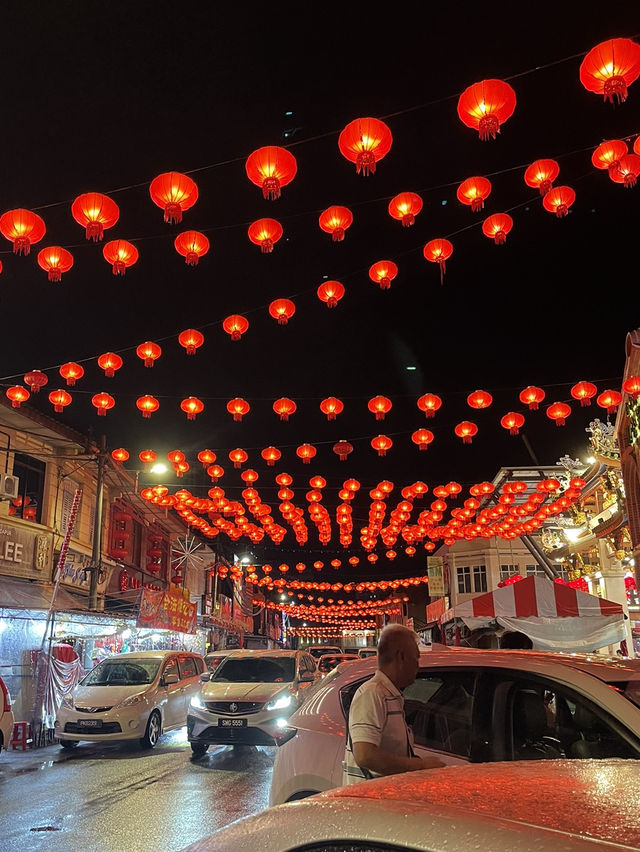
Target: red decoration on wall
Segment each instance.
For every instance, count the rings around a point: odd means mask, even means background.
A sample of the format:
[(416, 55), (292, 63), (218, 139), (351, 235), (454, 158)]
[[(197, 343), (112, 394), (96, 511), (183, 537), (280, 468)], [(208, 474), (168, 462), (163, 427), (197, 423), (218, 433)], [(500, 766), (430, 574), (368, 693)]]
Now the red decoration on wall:
[(353, 215), (348, 208), (334, 205), (324, 210), (319, 217), (319, 226), (323, 231), (332, 235), (332, 241), (343, 241), (346, 229), (353, 223)]
[(209, 251), (210, 243), (208, 239), (205, 235), (197, 231), (191, 230), (183, 232), (176, 237), (174, 241), (174, 246), (179, 254), (184, 257), (187, 265), (194, 266), (198, 265), (199, 259)]
[(383, 396), (376, 396), (368, 401), (368, 410), (375, 414), (375, 418), (378, 420), (383, 420), (386, 414), (391, 410), (392, 406), (391, 400)]
[(530, 410), (538, 410), (540, 404), (545, 398), (546, 394), (541, 388), (534, 386), (528, 386), (520, 392), (519, 397), (521, 402), (528, 405)]
[(453, 252), (453, 246), (451, 242), (444, 238), (437, 238), (430, 241), (424, 246), (423, 253), (426, 259), (431, 262), (440, 264), (440, 271), (441, 285), (443, 282), (443, 277), (446, 271), (446, 260), (450, 258)]
[(392, 145), (392, 135), (388, 126), (383, 122), (375, 118), (368, 117), (355, 119), (346, 126), (340, 134), (338, 144), (340, 151), (345, 158), (356, 165), (356, 172), (365, 176), (375, 173), (377, 162), (383, 158), (389, 151)]
[(606, 390), (597, 396), (596, 401), (598, 405), (606, 410), (608, 414), (614, 414), (616, 411), (622, 400), (622, 396), (619, 391), (611, 390)]
[(501, 418), (500, 422), (502, 427), (509, 430), (511, 435), (519, 435), (519, 429), (524, 425), (525, 419), (523, 415), (516, 412), (509, 412)]
[(67, 362), (60, 367), (59, 372), (60, 374), (66, 381), (67, 386), (71, 386), (75, 385), (76, 380), (80, 378), (84, 375), (84, 368), (80, 365), (74, 362)]
[(501, 125), (513, 114), (516, 104), (516, 96), (512, 87), (504, 81), (493, 79), (489, 79), (470, 85), (460, 96), (457, 109), (461, 121), (470, 128), (477, 129), (481, 140), (486, 140), (490, 137), (495, 139), (500, 130)]
[(29, 399), (31, 395), (27, 389), (21, 386), (11, 386), (5, 392), (7, 397), (11, 402), (13, 408), (19, 408), (21, 404)]
[(613, 103), (614, 97), (619, 103), (626, 100), (628, 92), (628, 86), (637, 79), (640, 74), (640, 45), (628, 38), (614, 38), (598, 44), (587, 53), (580, 66), (580, 81), (587, 90), (604, 96), (604, 100)]
[(254, 151), (247, 159), (245, 166), (248, 179), (257, 186), (262, 188), (263, 196), (266, 199), (274, 200), (280, 197), (282, 187), (290, 183), (297, 173), (297, 163), (295, 158), (288, 149), (276, 146), (265, 146)]
[(498, 213), (490, 216), (485, 219), (482, 226), (483, 233), (488, 237), (494, 240), (496, 245), (501, 245), (505, 243), (507, 235), (512, 229), (513, 225), (513, 221), (512, 217), (505, 213)]
[(591, 400), (597, 393), (597, 387), (593, 383), (586, 381), (580, 381), (572, 386), (570, 393), (573, 398), (580, 401), (581, 407), (590, 406)]
[(471, 207), (472, 212), (476, 212), (484, 208), (484, 203), (490, 194), (492, 189), (491, 183), (487, 178), (480, 176), (475, 176), (465, 179), (458, 187), (456, 193), (458, 200), (462, 203)]
[(162, 348), (157, 344), (150, 341), (146, 341), (138, 346), (136, 350), (137, 356), (143, 361), (146, 368), (151, 368), (154, 366), (154, 362), (162, 355)]
[(528, 186), (539, 189), (540, 194), (543, 196), (552, 188), (553, 182), (557, 177), (560, 170), (559, 165), (554, 159), (540, 159), (535, 161), (525, 170), (524, 177), (525, 182)]
[(154, 397), (150, 395), (145, 395), (138, 398), (136, 402), (136, 406), (142, 413), (143, 418), (148, 419), (152, 416), (150, 415), (159, 409), (159, 401)]
[(348, 442), (344, 440), (341, 440), (334, 445), (333, 448), (334, 453), (336, 453), (341, 461), (345, 461), (347, 457), (353, 450), (353, 446)]
[(194, 329), (187, 329), (178, 336), (178, 343), (185, 348), (187, 356), (195, 354), (197, 349), (204, 343), (204, 335), (200, 332)]
[(39, 370), (33, 370), (24, 375), (23, 379), (30, 389), (32, 393), (36, 393), (48, 383), (48, 378), (45, 373)]
[(328, 308), (335, 308), (339, 300), (344, 296), (345, 290), (344, 286), (339, 281), (329, 280), (319, 286), (317, 292), (318, 297), (321, 301), (325, 302)]
[(543, 199), (543, 205), (546, 210), (555, 214), (559, 218), (567, 215), (569, 209), (575, 200), (575, 192), (571, 187), (565, 186), (559, 186), (552, 189), (546, 193)]
[(371, 445), (374, 450), (376, 450), (379, 456), (385, 456), (387, 451), (392, 447), (393, 443), (392, 439), (387, 436), (383, 435), (378, 435), (371, 440)]
[(106, 243), (103, 249), (103, 256), (112, 266), (112, 270), (113, 274), (122, 276), (126, 273), (126, 269), (137, 262), (139, 255), (137, 248), (131, 243), (126, 240), (116, 240)]
[(456, 425), (454, 431), (457, 436), (462, 439), (463, 443), (472, 443), (472, 438), (477, 434), (478, 430), (477, 425), (469, 421), (463, 421)]
[(101, 355), (97, 358), (97, 362), (100, 368), (104, 370), (105, 374), (105, 377), (114, 377), (116, 371), (122, 367), (123, 361), (121, 357), (115, 353), (111, 352), (108, 352)]
[(96, 409), (99, 416), (106, 416), (106, 411), (114, 407), (115, 401), (113, 397), (106, 393), (102, 392), (94, 395), (92, 398), (92, 403)]
[(204, 410), (204, 405), (202, 401), (194, 396), (184, 398), (180, 404), (181, 410), (185, 412), (188, 420), (195, 420), (197, 415)]
[(420, 410), (424, 412), (427, 418), (432, 418), (435, 416), (435, 412), (442, 406), (442, 400), (437, 394), (427, 393), (420, 397), (417, 401), (417, 405)]
[(42, 218), (31, 211), (21, 208), (17, 208), (6, 212), (0, 216), (0, 232), (5, 238), (13, 243), (13, 254), (29, 255), (32, 245), (40, 241), (46, 233), (46, 227)]
[(103, 240), (104, 230), (113, 227), (119, 219), (119, 209), (116, 203), (110, 198), (102, 193), (90, 192), (78, 196), (72, 204), (71, 211), (74, 220), (85, 228), (86, 239), (96, 242)]
[(55, 413), (62, 413), (65, 406), (67, 406), (73, 401), (71, 396), (66, 390), (58, 389), (60, 390), (53, 391), (49, 393), (49, 401), (53, 404)]
[(296, 308), (294, 302), (288, 299), (283, 298), (272, 301), (269, 306), (269, 314), (281, 325), (286, 325), (288, 321), (295, 313)]
[(398, 267), (394, 262), (387, 260), (383, 260), (375, 263), (369, 268), (369, 276), (372, 281), (379, 285), (380, 289), (384, 290), (390, 288), (391, 282), (398, 275)]
[(164, 221), (168, 223), (181, 223), (183, 212), (192, 207), (198, 199), (198, 189), (196, 183), (186, 175), (176, 172), (168, 172), (157, 176), (151, 183), (149, 189), (151, 198), (156, 205), (164, 210)]
[(341, 413), (344, 409), (344, 405), (341, 400), (334, 397), (329, 397), (321, 401), (320, 406), (320, 410), (327, 416), (327, 420), (335, 420), (337, 415)]
[(561, 402), (556, 402), (549, 406), (546, 411), (547, 417), (555, 421), (557, 426), (564, 426), (566, 419), (571, 413), (571, 409), (568, 404)]
[(234, 421), (242, 421), (243, 416), (249, 412), (250, 408), (250, 404), (242, 398), (234, 398), (228, 402), (226, 407), (228, 412), (233, 415)]
[(392, 198), (389, 204), (388, 209), (389, 215), (395, 219), (401, 221), (403, 227), (408, 227), (413, 225), (415, 221), (415, 216), (419, 214), (423, 207), (423, 203), (422, 199), (418, 194), (411, 192), (402, 192)]
[(248, 236), (252, 243), (261, 246), (261, 253), (271, 253), (275, 243), (283, 236), (283, 229), (281, 224), (276, 220), (269, 218), (263, 218), (252, 222), (248, 229)]
[(248, 320), (243, 315), (229, 315), (223, 322), (223, 328), (230, 336), (232, 341), (239, 341), (244, 333), (246, 332), (249, 326)]
[(74, 260), (72, 254), (67, 250), (59, 246), (50, 246), (42, 249), (38, 254), (37, 261), (40, 267), (48, 273), (48, 280), (51, 282), (59, 282), (63, 273), (67, 272), (73, 266)]
[(279, 415), (281, 421), (288, 421), (290, 415), (291, 415), (297, 410), (297, 406), (295, 402), (288, 398), (280, 398), (274, 402), (273, 407), (274, 412)]

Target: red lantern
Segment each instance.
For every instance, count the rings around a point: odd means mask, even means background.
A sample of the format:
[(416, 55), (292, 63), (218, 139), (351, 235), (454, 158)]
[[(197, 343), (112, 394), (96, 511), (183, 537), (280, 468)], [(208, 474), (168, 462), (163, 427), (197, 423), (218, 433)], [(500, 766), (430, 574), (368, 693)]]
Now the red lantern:
[(248, 236), (252, 243), (261, 246), (261, 253), (272, 253), (274, 244), (283, 236), (283, 229), (281, 224), (276, 220), (269, 218), (263, 218), (253, 222), (249, 227), (248, 232)]
[(453, 252), (453, 246), (451, 242), (444, 238), (438, 238), (430, 241), (424, 246), (423, 253), (426, 259), (431, 262), (438, 263), (440, 268), (441, 285), (443, 282), (443, 276), (446, 271), (446, 260), (449, 259)]
[(289, 319), (294, 315), (296, 309), (294, 302), (288, 299), (276, 299), (269, 304), (269, 313), (273, 318), (277, 320), (278, 324), (283, 325), (287, 324)]
[(547, 417), (555, 421), (557, 426), (564, 426), (566, 419), (571, 413), (571, 407), (567, 404), (560, 401), (549, 406), (546, 411)]
[(617, 183), (623, 183), (626, 188), (631, 188), (636, 185), (637, 179), (640, 174), (640, 156), (633, 154), (627, 154), (620, 158), (616, 169), (609, 172), (611, 180)]
[(216, 461), (216, 453), (208, 449), (206, 449), (199, 452), (197, 456), (198, 459), (202, 464), (205, 469)]
[(130, 458), (130, 454), (126, 449), (122, 448), (116, 448), (111, 453), (112, 458), (117, 462), (115, 463), (121, 464), (126, 461)]
[(543, 207), (551, 213), (555, 213), (558, 218), (566, 216), (571, 206), (576, 199), (576, 195), (570, 186), (556, 186), (548, 192), (542, 200)]
[(242, 449), (238, 448), (229, 452), (229, 459), (232, 461), (235, 468), (240, 468), (244, 462), (248, 461), (248, 454)]
[(176, 172), (168, 172), (157, 176), (151, 183), (149, 189), (151, 198), (156, 205), (164, 210), (164, 221), (168, 223), (181, 223), (183, 212), (194, 205), (198, 197), (198, 188), (194, 181), (186, 175)]
[(114, 275), (124, 275), (127, 268), (133, 265), (137, 262), (139, 255), (137, 248), (131, 243), (125, 240), (115, 240), (106, 243), (103, 249), (103, 256), (108, 262), (112, 264), (112, 271)]
[(606, 410), (608, 414), (614, 414), (616, 411), (622, 400), (622, 396), (618, 391), (612, 390), (605, 390), (597, 397), (596, 401), (598, 405)]
[(325, 302), (328, 308), (335, 308), (339, 300), (344, 296), (345, 290), (344, 286), (339, 281), (329, 280), (319, 286), (317, 292), (318, 297), (321, 301)]
[(183, 232), (176, 237), (174, 241), (174, 245), (178, 253), (185, 258), (186, 265), (193, 266), (198, 265), (199, 259), (209, 251), (210, 243), (207, 237), (200, 232), (191, 230)]
[(392, 439), (387, 436), (383, 435), (379, 435), (371, 440), (371, 445), (374, 450), (376, 450), (379, 456), (385, 456), (387, 451), (392, 447), (393, 443)]
[(319, 226), (324, 232), (332, 234), (332, 241), (344, 241), (345, 230), (353, 223), (353, 215), (348, 208), (341, 206), (331, 206), (323, 211), (319, 218)]
[(122, 358), (115, 353), (107, 352), (98, 357), (97, 362), (101, 369), (103, 369), (106, 377), (114, 377), (115, 371), (121, 368), (123, 363)]
[(67, 406), (73, 401), (71, 396), (66, 390), (57, 390), (49, 393), (49, 400), (54, 407), (54, 411), (58, 413), (62, 413), (65, 406)]
[(637, 399), (640, 394), (640, 376), (631, 376), (624, 380), (622, 387), (623, 392), (629, 395), (634, 399)]
[(39, 370), (33, 370), (24, 375), (23, 379), (30, 389), (32, 393), (36, 393), (48, 383), (48, 378), (45, 373)]
[(136, 352), (137, 356), (143, 361), (146, 368), (153, 368), (155, 360), (159, 358), (162, 353), (161, 347), (157, 344), (153, 342), (147, 341), (137, 347)]
[(241, 475), (242, 480), (247, 483), (252, 483), (258, 480), (259, 476), (255, 470), (249, 469), (242, 472)]
[(196, 353), (196, 349), (200, 347), (204, 342), (204, 337), (202, 333), (194, 329), (187, 329), (178, 336), (178, 343), (185, 348), (187, 355), (192, 355)]
[(375, 263), (369, 268), (369, 276), (372, 281), (379, 285), (380, 289), (384, 290), (390, 288), (391, 282), (398, 275), (398, 267), (394, 262), (387, 260), (383, 260)]
[(459, 185), (456, 193), (458, 200), (462, 203), (471, 207), (472, 212), (476, 212), (484, 208), (484, 202), (490, 194), (492, 189), (491, 182), (486, 178), (479, 176), (475, 176), (466, 179)]
[(29, 399), (31, 395), (27, 389), (21, 386), (12, 386), (5, 391), (7, 398), (11, 400), (12, 406), (14, 408), (19, 408), (21, 404)]
[(412, 437), (412, 441), (418, 446), (420, 450), (427, 450), (429, 445), (434, 439), (433, 433), (426, 429), (422, 428), (413, 432)]
[(265, 460), (268, 466), (273, 466), (281, 457), (281, 452), (275, 447), (271, 446), (262, 450), (261, 453), (262, 458)]
[(392, 198), (388, 207), (388, 211), (391, 217), (401, 221), (403, 227), (408, 227), (413, 225), (415, 221), (415, 217), (422, 210), (423, 204), (422, 198), (418, 194), (411, 192), (402, 192)]
[(195, 397), (189, 397), (182, 400), (180, 407), (186, 414), (188, 420), (195, 420), (196, 416), (204, 410), (204, 405), (201, 400)]
[(223, 321), (223, 328), (230, 336), (232, 341), (237, 341), (241, 339), (242, 334), (246, 332), (249, 326), (249, 322), (244, 316), (238, 315), (231, 315)]
[(622, 140), (615, 139), (606, 141), (597, 146), (592, 155), (592, 164), (597, 168), (603, 170), (607, 169), (611, 175), (618, 167), (619, 160), (628, 153), (628, 145)]
[(530, 410), (538, 410), (540, 402), (544, 401), (546, 394), (541, 388), (534, 386), (528, 386), (520, 392), (519, 397), (521, 402), (528, 405)]
[(7, 239), (13, 243), (13, 254), (29, 255), (31, 245), (40, 241), (46, 233), (46, 226), (41, 217), (29, 210), (18, 208), (6, 212), (0, 216), (0, 232)]
[(481, 140), (487, 140), (490, 136), (495, 139), (500, 130), (500, 126), (513, 114), (516, 104), (516, 96), (512, 87), (504, 81), (493, 79), (489, 79), (470, 85), (460, 96), (457, 109), (461, 121), (470, 128), (477, 129)]
[(469, 406), (475, 409), (483, 409), (489, 407), (493, 401), (492, 395), (482, 390), (476, 390), (466, 398)]
[(138, 457), (142, 462), (146, 464), (150, 464), (156, 461), (158, 455), (153, 451), (148, 449), (140, 452)]
[(66, 381), (67, 386), (71, 386), (75, 385), (76, 380), (80, 378), (84, 375), (84, 368), (80, 365), (74, 362), (67, 362), (61, 366), (59, 370), (60, 374)]
[(559, 165), (554, 159), (540, 159), (535, 161), (525, 170), (524, 177), (525, 182), (528, 186), (539, 189), (541, 195), (544, 196), (552, 187), (553, 182), (557, 177), (559, 173)]
[(368, 410), (375, 414), (375, 418), (378, 420), (383, 420), (385, 416), (392, 408), (392, 404), (390, 400), (383, 396), (376, 396), (368, 401)]
[(469, 421), (463, 421), (456, 425), (454, 431), (457, 436), (462, 439), (463, 443), (472, 443), (472, 438), (477, 434), (478, 430), (477, 425)]
[(97, 393), (92, 398), (92, 403), (97, 410), (97, 414), (100, 416), (106, 416), (106, 411), (114, 407), (115, 401), (113, 397), (106, 393)]
[(48, 280), (51, 282), (59, 282), (63, 273), (67, 272), (73, 266), (74, 260), (72, 254), (65, 249), (59, 246), (51, 246), (42, 249), (38, 254), (37, 261), (40, 267), (48, 273)]
[(483, 233), (488, 237), (493, 239), (496, 245), (501, 245), (505, 243), (507, 234), (512, 230), (513, 225), (513, 221), (512, 217), (505, 213), (498, 213), (490, 216), (485, 219), (482, 226)]
[(417, 401), (417, 405), (420, 410), (424, 412), (427, 418), (432, 418), (435, 416), (435, 412), (442, 406), (442, 400), (437, 394), (427, 393), (419, 398)]
[(334, 445), (333, 448), (334, 453), (336, 453), (341, 461), (345, 461), (347, 457), (353, 450), (353, 446), (348, 442), (344, 440), (341, 440)]
[(250, 408), (250, 404), (241, 398), (234, 398), (228, 402), (226, 407), (228, 412), (233, 415), (234, 421), (242, 421), (243, 416), (249, 412)]
[(571, 387), (571, 396), (575, 399), (579, 400), (582, 407), (591, 405), (591, 399), (597, 394), (597, 388), (594, 384), (587, 381), (580, 381)]
[(356, 164), (357, 175), (361, 173), (365, 176), (375, 173), (377, 162), (383, 158), (390, 150), (392, 143), (392, 135), (388, 126), (383, 122), (377, 119), (368, 117), (356, 119), (348, 124), (340, 134), (338, 142), (340, 151), (347, 160)]
[(74, 201), (71, 208), (73, 219), (85, 228), (86, 239), (96, 242), (103, 239), (104, 231), (116, 224), (119, 218), (119, 208), (113, 200), (104, 194), (91, 192), (80, 195)]
[(137, 408), (142, 412), (142, 416), (146, 419), (150, 418), (152, 413), (158, 410), (159, 406), (158, 400), (154, 397), (150, 395), (144, 395), (137, 399), (136, 404)]
[(509, 412), (501, 418), (500, 422), (502, 427), (509, 430), (510, 435), (519, 435), (519, 430), (524, 424), (525, 420), (522, 414), (515, 412)]
[(613, 103), (614, 96), (619, 103), (625, 101), (627, 97), (627, 87), (640, 76), (640, 45), (628, 38), (615, 38), (598, 44), (587, 53), (580, 66), (580, 81), (588, 91), (604, 95), (604, 100)]
[(296, 453), (298, 457), (302, 459), (303, 463), (308, 464), (310, 463), (310, 459), (314, 457), (317, 453), (316, 449), (313, 445), (307, 444), (303, 444), (296, 449)]
[(335, 420), (337, 415), (342, 413), (344, 410), (344, 403), (334, 396), (329, 396), (321, 401), (320, 406), (320, 410), (322, 413), (327, 415), (327, 420)]
[(274, 412), (279, 415), (281, 421), (288, 421), (290, 415), (294, 413), (297, 409), (296, 403), (290, 399), (286, 398), (280, 398), (274, 402), (273, 407)]
[(212, 481), (215, 482), (224, 475), (224, 469), (219, 465), (215, 464), (207, 467), (206, 470), (207, 474), (211, 477)]
[(247, 175), (250, 181), (262, 189), (264, 199), (276, 200), (281, 194), (281, 187), (290, 183), (296, 175), (297, 169), (297, 163), (295, 157), (287, 149), (276, 146), (265, 146), (251, 153), (247, 159), (245, 166)]

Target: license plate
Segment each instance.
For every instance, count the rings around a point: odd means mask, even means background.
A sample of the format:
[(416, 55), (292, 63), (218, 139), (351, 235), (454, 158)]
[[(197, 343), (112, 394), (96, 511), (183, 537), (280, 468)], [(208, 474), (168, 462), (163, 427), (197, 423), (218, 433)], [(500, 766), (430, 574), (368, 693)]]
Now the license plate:
[(79, 727), (84, 728), (98, 728), (102, 727), (102, 720), (94, 719), (82, 719), (78, 721)]
[(226, 719), (219, 719), (217, 724), (221, 727), (247, 727), (247, 720), (243, 718), (241, 719), (232, 718)]

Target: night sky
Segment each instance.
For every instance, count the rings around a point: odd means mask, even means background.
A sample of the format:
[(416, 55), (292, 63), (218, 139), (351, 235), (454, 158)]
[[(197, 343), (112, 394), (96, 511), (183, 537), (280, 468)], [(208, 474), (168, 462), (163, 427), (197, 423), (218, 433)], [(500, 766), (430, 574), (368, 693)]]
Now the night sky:
[[(236, 13), (216, 3), (19, 3), (3, 15), (3, 91), (1, 212), (19, 206), (37, 211), (48, 231), (28, 257), (16, 256), (2, 237), (0, 289), (2, 387), (21, 382), (26, 370), (46, 370), (49, 385), (31, 402), (53, 416), (47, 392), (65, 386), (56, 369), (67, 360), (80, 361), (86, 371), (60, 421), (130, 451), (132, 468), (141, 449), (184, 451), (191, 472), (166, 483), (204, 497), (210, 484), (195, 456), (200, 449), (213, 449), (226, 472), (221, 484), (234, 500), (244, 485), (226, 455), (242, 446), (260, 477), (256, 487), (279, 521), (274, 474), (291, 473), (296, 506), (305, 506), (310, 475), (327, 478), (325, 503), (333, 515), (333, 544), (323, 549), (308, 517), (309, 545), (300, 553), (290, 528), (280, 552), (253, 546), (258, 561), (293, 562), (360, 555), (359, 528), (367, 522), (369, 489), (385, 478), (396, 483), (388, 508), (394, 507), (402, 487), (420, 479), (432, 487), (454, 480), (466, 487), (494, 476), (500, 467), (533, 464), (524, 442), (501, 428), (499, 418), (510, 409), (526, 414), (524, 431), (541, 465), (588, 453), (585, 425), (606, 412), (572, 402), (573, 413), (562, 430), (544, 415), (546, 404), (570, 400), (570, 385), (587, 378), (601, 389), (621, 387), (626, 334), (640, 324), (636, 309), (638, 207), (640, 188), (625, 189), (591, 166), (591, 152), (604, 139), (633, 137), (640, 132), (640, 80), (630, 87), (628, 101), (616, 106), (583, 89), (578, 74), (583, 53), (608, 37), (640, 38), (640, 15), (628, 4), (594, 16), (587, 7), (530, 12), (531, 20), (518, 23), (506, 7), (492, 19), (480, 5), (403, 3), (379, 16), (361, 3), (346, 12), (336, 4), (245, 5)], [(74, 197), (88, 191), (105, 192), (120, 206), (120, 220), (104, 237), (133, 241), (141, 258), (121, 279), (102, 257), (102, 243), (88, 242), (69, 212)], [(490, 77), (508, 80), (517, 93), (517, 108), (496, 139), (484, 142), (456, 116), (457, 97), (468, 85)], [(338, 151), (338, 133), (349, 121), (366, 115), (384, 119), (393, 132), (393, 146), (371, 177), (360, 176)], [(287, 145), (298, 160), (298, 174), (277, 201), (267, 201), (245, 175), (245, 157), (262, 145)], [(154, 176), (170, 170), (188, 173), (199, 185), (199, 200), (179, 225), (168, 225), (147, 190)], [(540, 195), (522, 181), (525, 167), (542, 156), (561, 163), (557, 182), (575, 188), (577, 200), (564, 220), (544, 211)], [(354, 507), (354, 545), (345, 553), (337, 542), (336, 492), (349, 476), (363, 483)], [(37, 264), (38, 250), (54, 243), (70, 249), (76, 263), (59, 284), (51, 284)], [(494, 188), (482, 214), (456, 201), (456, 185), (471, 174), (488, 176)], [(174, 249), (173, 238), (187, 228), (203, 231), (211, 241), (210, 252), (192, 269)], [(404, 228), (386, 213), (391, 196), (409, 190), (421, 194), (425, 205), (412, 228)], [(318, 228), (318, 213), (333, 203), (350, 207), (355, 221), (340, 244)], [(265, 215), (281, 221), (285, 234), (265, 256), (247, 238), (248, 223)], [(360, 565), (354, 576), (406, 576), (425, 572), (421, 547), (416, 558)], [(480, 230), (486, 214), (509, 211), (515, 224), (504, 246), (495, 246)], [(455, 246), (441, 287), (438, 269), (421, 254), (427, 240), (445, 236)], [(400, 270), (389, 291), (380, 291), (367, 277), (372, 262), (393, 259)], [(341, 280), (347, 294), (333, 311), (320, 302), (315, 291), (325, 278)], [(548, 396), (539, 412), (527, 412), (517, 395), (528, 384), (542, 385)], [(297, 314), (281, 328), (266, 308), (278, 296), (294, 299)], [(231, 313), (245, 314), (251, 325), (241, 342), (232, 342), (220, 324)], [(189, 326), (202, 330), (206, 342), (194, 357), (187, 357), (176, 336)], [(134, 348), (147, 339), (160, 343), (164, 353), (152, 370), (145, 369)], [(108, 350), (120, 353), (125, 363), (114, 379), (105, 379), (95, 357)], [(429, 390), (443, 397), (443, 408), (428, 422), (415, 402)], [(270, 406), (280, 395), (294, 399), (299, 407), (288, 423), (280, 422)], [(162, 407), (150, 420), (142, 420), (134, 401), (145, 393), (157, 395)], [(191, 394), (203, 400), (206, 409), (192, 424), (179, 409), (180, 400)], [(388, 395), (394, 408), (381, 423), (366, 408), (375, 394)], [(346, 411), (330, 424), (318, 409), (322, 398), (342, 398)], [(234, 424), (225, 403), (238, 395), (252, 404), (245, 421)], [(90, 400), (100, 390), (113, 394), (117, 406), (98, 419)], [(494, 394), (493, 406), (477, 413), (465, 400), (478, 387)], [(472, 446), (463, 445), (452, 429), (465, 418), (480, 427)], [(410, 435), (421, 426), (433, 430), (436, 439), (427, 452), (419, 452)], [(395, 442), (385, 459), (376, 455), (369, 440), (382, 432)], [(276, 467), (267, 469), (259, 450), (273, 443), (284, 455)], [(319, 449), (311, 465), (302, 465), (294, 450), (305, 441)], [(331, 447), (342, 438), (355, 446), (348, 462), (339, 462)]]

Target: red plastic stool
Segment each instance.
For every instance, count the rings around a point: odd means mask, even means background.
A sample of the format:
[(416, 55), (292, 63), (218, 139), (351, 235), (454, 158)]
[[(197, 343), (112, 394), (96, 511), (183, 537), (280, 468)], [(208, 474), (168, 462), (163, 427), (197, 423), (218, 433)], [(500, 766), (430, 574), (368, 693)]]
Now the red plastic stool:
[(33, 742), (32, 738), (30, 736), (30, 726), (28, 722), (24, 721), (14, 722), (12, 737), (10, 744), (14, 750), (20, 747), (23, 751), (27, 749), (28, 745)]

